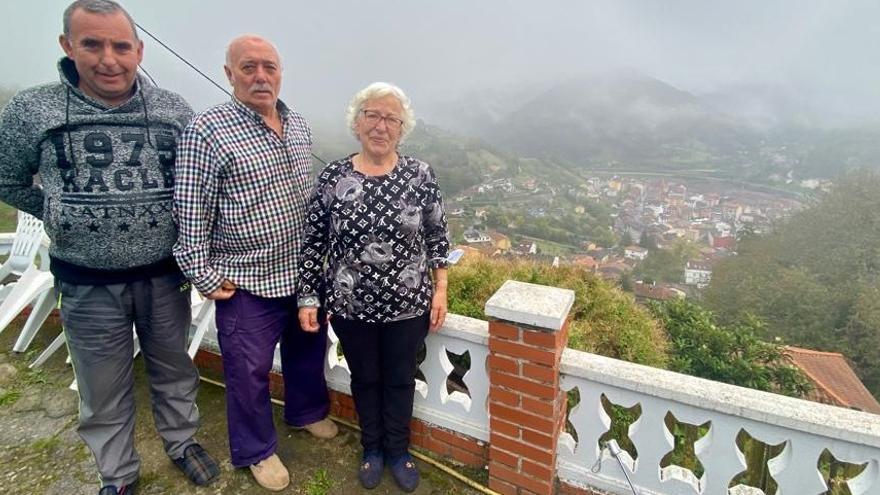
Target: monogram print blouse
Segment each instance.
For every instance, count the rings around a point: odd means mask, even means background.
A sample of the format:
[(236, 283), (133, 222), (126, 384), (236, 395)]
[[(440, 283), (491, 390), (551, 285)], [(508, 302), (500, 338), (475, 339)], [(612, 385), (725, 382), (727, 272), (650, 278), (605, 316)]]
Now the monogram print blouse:
[(421, 316), (429, 311), (433, 290), (429, 269), (445, 267), (449, 246), (447, 224), (440, 191), (433, 171), (427, 163), (402, 155), (390, 173), (380, 176), (367, 176), (353, 169), (352, 156), (329, 163), (319, 176), (310, 203), (299, 273), (300, 305), (316, 305), (322, 290), (328, 313), (348, 319), (372, 323), (395, 321)]

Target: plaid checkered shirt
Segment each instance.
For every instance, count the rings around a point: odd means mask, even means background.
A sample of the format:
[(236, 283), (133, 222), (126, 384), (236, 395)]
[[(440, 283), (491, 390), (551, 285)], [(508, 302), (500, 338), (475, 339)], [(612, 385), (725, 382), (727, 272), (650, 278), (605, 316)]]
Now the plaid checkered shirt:
[(311, 131), (303, 117), (278, 100), (278, 110), (283, 123), (283, 139), (266, 125), (260, 115), (237, 100), (233, 100), (200, 113), (185, 130), (178, 143), (174, 203), (174, 208), (179, 227), (179, 238), (172, 251), (182, 271), (202, 294), (209, 294), (220, 287), (225, 278), (246, 291), (262, 297), (281, 297), (295, 294), (297, 278), (296, 268), (301, 245), (306, 209), (306, 199), (311, 189)]

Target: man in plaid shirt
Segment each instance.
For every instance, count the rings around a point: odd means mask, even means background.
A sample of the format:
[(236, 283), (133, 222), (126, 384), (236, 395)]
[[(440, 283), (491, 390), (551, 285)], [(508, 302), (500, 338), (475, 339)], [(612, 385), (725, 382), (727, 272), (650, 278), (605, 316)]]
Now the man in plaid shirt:
[(326, 325), (317, 335), (301, 331), (296, 313), (296, 269), (302, 238), (307, 197), (310, 190), (311, 132), (304, 118), (278, 99), (282, 72), (280, 57), (272, 44), (258, 36), (246, 35), (234, 39), (228, 47), (225, 71), (235, 93), (232, 100), (203, 112), (186, 128), (179, 142), (174, 200), (180, 235), (173, 254), (184, 273), (204, 296), (216, 301), (216, 320), (227, 388), (227, 411), (232, 463), (237, 467), (249, 466), (259, 484), (270, 490), (283, 490), (289, 483), (289, 473), (275, 454), (277, 443), (270, 401), (268, 375), (272, 366), (275, 347), (280, 338), (285, 394), (285, 422), (325, 439), (336, 435), (336, 425), (328, 419), (329, 399), (323, 373), (326, 344)]

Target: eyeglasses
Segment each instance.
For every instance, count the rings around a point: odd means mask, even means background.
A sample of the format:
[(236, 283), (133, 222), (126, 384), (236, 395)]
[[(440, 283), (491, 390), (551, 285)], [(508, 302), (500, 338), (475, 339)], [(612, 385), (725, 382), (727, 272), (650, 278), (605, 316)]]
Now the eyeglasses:
[(382, 116), (379, 112), (371, 110), (362, 110), (362, 113), (366, 122), (372, 127), (378, 126), (381, 121), (385, 122), (387, 128), (393, 130), (400, 130), (403, 125), (403, 120), (393, 116)]

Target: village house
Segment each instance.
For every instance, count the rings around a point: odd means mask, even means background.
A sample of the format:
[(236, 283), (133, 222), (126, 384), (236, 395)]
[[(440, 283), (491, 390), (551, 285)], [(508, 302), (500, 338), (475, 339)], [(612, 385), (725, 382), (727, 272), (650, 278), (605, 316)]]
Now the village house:
[(624, 258), (640, 261), (645, 259), (648, 255), (648, 250), (642, 247), (636, 245), (632, 245), (625, 247)]
[(844, 355), (840, 353), (819, 351), (790, 346), (786, 346), (785, 351), (786, 355), (794, 365), (803, 371), (815, 388), (804, 398), (817, 402), (873, 413), (880, 414), (880, 404), (867, 389), (850, 366)]
[(685, 268), (685, 284), (690, 285), (694, 285), (700, 288), (707, 287), (711, 279), (712, 269), (709, 263), (702, 261), (688, 261)]

